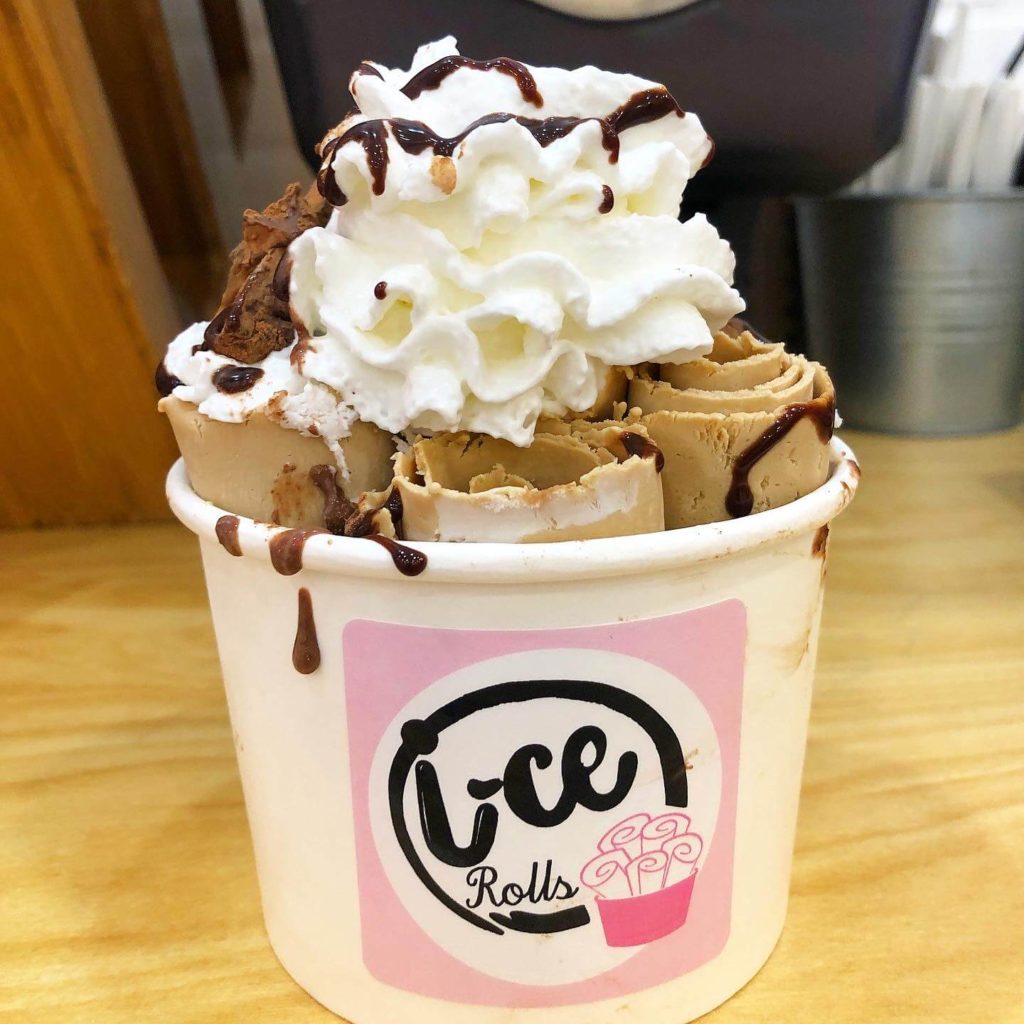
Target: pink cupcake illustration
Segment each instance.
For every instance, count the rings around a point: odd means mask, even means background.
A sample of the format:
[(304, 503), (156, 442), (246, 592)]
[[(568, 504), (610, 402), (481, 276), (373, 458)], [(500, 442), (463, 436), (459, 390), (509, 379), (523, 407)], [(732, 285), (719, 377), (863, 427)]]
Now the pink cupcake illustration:
[(703, 841), (699, 834), (690, 831), (691, 819), (682, 813), (666, 813), (658, 816), (638, 814), (619, 822), (599, 840), (597, 855), (585, 864), (580, 873), (581, 883), (595, 893), (595, 901), (608, 945), (616, 948), (647, 944), (678, 930), (686, 921)]

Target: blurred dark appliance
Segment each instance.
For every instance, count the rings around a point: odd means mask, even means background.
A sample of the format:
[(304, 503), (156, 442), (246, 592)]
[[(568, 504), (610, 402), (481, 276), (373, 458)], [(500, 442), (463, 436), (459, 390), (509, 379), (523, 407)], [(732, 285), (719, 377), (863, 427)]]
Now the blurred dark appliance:
[(695, 110), (717, 143), (716, 157), (687, 190), (687, 210), (704, 209), (735, 248), (739, 262), (737, 284), (748, 300), (751, 316), (771, 334), (793, 335), (792, 309), (797, 308), (788, 209), (762, 199), (795, 193), (825, 193), (845, 185), (887, 152), (899, 137), (908, 82), (932, 0), (706, 0), (663, 15), (634, 21), (596, 21), (563, 15), (525, 0), (376, 0), (366, 4), (328, 0), (264, 0), (299, 145), (312, 166), (316, 165), (314, 145), (352, 107), (347, 85), (350, 72), (366, 57), (393, 67), (407, 66), (417, 45), (454, 33), (463, 54), (479, 57), (509, 55), (532, 64), (572, 67), (590, 63), (614, 71), (628, 71), (666, 84), (684, 108)]

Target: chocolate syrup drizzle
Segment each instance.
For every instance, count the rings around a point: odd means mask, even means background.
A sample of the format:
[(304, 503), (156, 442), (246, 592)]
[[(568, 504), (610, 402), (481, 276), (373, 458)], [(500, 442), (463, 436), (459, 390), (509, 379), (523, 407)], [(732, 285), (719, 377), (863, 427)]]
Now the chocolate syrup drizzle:
[(321, 156), (322, 164), (316, 176), (317, 189), (327, 202), (336, 208), (345, 205), (347, 198), (338, 185), (331, 164), (336, 150), (340, 144), (337, 140), (343, 137), (339, 136), (324, 145)]
[(292, 662), (295, 669), (302, 674), (310, 674), (318, 669), (321, 662), (321, 658), (310, 592), (304, 587), (298, 589), (298, 614), (297, 627), (292, 654)]
[(410, 577), (418, 576), (426, 569), (428, 562), (427, 556), (422, 552), (399, 543), (392, 539), (376, 534), (369, 534), (365, 539), (372, 541), (385, 548), (389, 553), (396, 568), (404, 575)]
[(311, 529), (288, 529), (272, 537), (269, 543), (270, 558), (274, 569), (281, 575), (294, 575), (303, 568), (303, 549), (308, 539), (315, 535), (323, 535), (328, 532), (322, 529), (313, 528)]
[(611, 187), (606, 184), (602, 186), (602, 200), (597, 210), (601, 214), (609, 213), (614, 208), (614, 193)]
[(326, 464), (318, 464), (309, 469), (309, 479), (322, 492), (324, 499), (324, 508), (323, 519), (325, 528), (334, 535), (344, 535), (346, 531), (346, 522), (355, 510), (354, 506), (343, 494), (337, 486), (335, 468)]
[(383, 507), (390, 513), (391, 519), (396, 532), (400, 532), (401, 525), (404, 513), (404, 508), (401, 492), (394, 486)]
[[(324, 529), (288, 529), (272, 537), (269, 543), (270, 556), (273, 567), (281, 575), (294, 575), (303, 568), (302, 557), (306, 541), (312, 536), (328, 534)], [(417, 576), (426, 569), (428, 562), (426, 554), (402, 544), (390, 538), (372, 533), (363, 534), (353, 533), (378, 544), (388, 551), (396, 568), (405, 576)]]
[(166, 397), (172, 393), (175, 388), (183, 383), (178, 377), (170, 373), (167, 368), (164, 361), (161, 361), (156, 370), (154, 376), (154, 381), (156, 389), (161, 397)]
[(207, 351), (212, 350), (217, 337), (223, 329), (237, 330), (240, 322), (241, 314), (240, 304), (236, 300), (220, 309), (204, 330), (202, 349)]
[[(331, 139), (323, 146), (321, 167), (317, 176), (317, 186), (321, 194), (334, 206), (343, 206), (348, 200), (337, 183), (332, 164), (337, 148), (350, 142), (357, 142), (363, 146), (372, 180), (372, 190), (375, 195), (383, 194), (389, 161), (387, 132), (404, 151), (416, 155), (430, 148), (437, 156), (451, 157), (459, 146), (471, 133), (484, 126), (514, 121), (526, 129), (543, 148), (565, 136), (583, 123), (594, 122), (600, 126), (603, 146), (608, 153), (610, 164), (618, 161), (621, 133), (631, 127), (656, 120), (673, 113), (682, 118), (685, 113), (665, 88), (640, 91), (605, 117), (556, 116), (540, 119), (500, 112), (485, 115), (472, 123), (460, 133), (451, 137), (443, 137), (422, 122), (399, 118), (358, 122), (342, 134)], [(431, 71), (432, 66), (419, 74)]]
[(654, 458), (656, 471), (660, 473), (664, 470), (665, 461), (664, 454), (654, 442), (640, 434), (633, 432), (623, 432), (620, 436), (623, 445), (629, 455), (644, 458)]
[(456, 71), (465, 67), (483, 71), (495, 70), (511, 77), (516, 81), (523, 99), (532, 105), (539, 108), (543, 105), (543, 100), (534, 77), (527, 67), (519, 62), (506, 57), (501, 57), (485, 60), (480, 60), (458, 55), (450, 55), (439, 60), (418, 72), (401, 90), (409, 99), (415, 99), (423, 92), (438, 88), (444, 80)]
[(346, 523), (345, 535), (354, 538), (364, 538), (374, 533), (377, 528), (375, 517), (379, 509), (363, 509), (356, 511)]
[(387, 295), (387, 281), (382, 280), (377, 282), (374, 288), (374, 295), (377, 300), (381, 301), (385, 299)]
[(330, 140), (324, 147), (322, 154), (322, 165), (317, 177), (317, 187), (321, 194), (334, 206), (342, 206), (348, 201), (338, 185), (331, 165), (337, 148), (349, 142), (357, 142), (363, 146), (372, 179), (372, 190), (375, 195), (381, 195), (384, 190), (389, 157), (386, 126), (388, 122), (379, 119), (360, 122), (354, 125), (341, 135)]
[(790, 432), (805, 416), (812, 419), (823, 443), (827, 444), (832, 437), (835, 416), (834, 403), (830, 401), (812, 401), (786, 406), (776, 420), (750, 445), (740, 454), (733, 465), (731, 483), (725, 499), (725, 509), (732, 518), (739, 518), (751, 514), (753, 507), (753, 495), (749, 483), (749, 474), (754, 465)]
[[(382, 507), (360, 510), (342, 494), (336, 483), (336, 476), (333, 467), (323, 464), (312, 467), (309, 472), (310, 479), (322, 492), (325, 500), (324, 525), (331, 534), (371, 540), (386, 548), (398, 570), (408, 576), (418, 575), (427, 567), (427, 555), (374, 532), (378, 529), (376, 514), (385, 509), (390, 513), (393, 526), (399, 537), (404, 510), (400, 493), (393, 487)], [(270, 543), (272, 561), (278, 572), (288, 576), (300, 570), (302, 549), (309, 535), (327, 532), (323, 530), (290, 530), (273, 538)]]
[(237, 557), (242, 555), (240, 544), (238, 539), (239, 517), (232, 515), (224, 515), (219, 518), (215, 525), (215, 532), (218, 540), (222, 547), (230, 554)]
[(212, 381), (217, 390), (226, 394), (237, 394), (251, 389), (264, 374), (263, 369), (253, 366), (243, 366), (231, 364), (217, 369), (212, 375)]

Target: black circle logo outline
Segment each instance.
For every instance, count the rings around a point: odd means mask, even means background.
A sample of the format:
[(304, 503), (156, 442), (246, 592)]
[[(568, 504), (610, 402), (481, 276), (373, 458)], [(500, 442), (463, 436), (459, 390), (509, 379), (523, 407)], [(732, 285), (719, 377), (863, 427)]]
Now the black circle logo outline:
[[(668, 722), (641, 698), (609, 684), (583, 680), (520, 680), (491, 685), (456, 698), (423, 719), (412, 719), (401, 727), (402, 742), (392, 762), (388, 779), (389, 808), (393, 829), (402, 852), (419, 880), (440, 903), (463, 920), (485, 931), (498, 935), (505, 934), (498, 925), (464, 907), (448, 895), (432, 877), (414, 847), (404, 816), (404, 795), (409, 775), (418, 757), (435, 750), (440, 734), (447, 728), (480, 711), (506, 704), (546, 698), (573, 700), (600, 705), (626, 716), (643, 728), (655, 745), (661, 765), (666, 806), (683, 808), (687, 806), (686, 763), (679, 740)], [(501, 919), (506, 926), (530, 932), (565, 930), (588, 923), (589, 914), (584, 906), (551, 914), (553, 927), (541, 929), (534, 924), (517, 925), (513, 919)]]

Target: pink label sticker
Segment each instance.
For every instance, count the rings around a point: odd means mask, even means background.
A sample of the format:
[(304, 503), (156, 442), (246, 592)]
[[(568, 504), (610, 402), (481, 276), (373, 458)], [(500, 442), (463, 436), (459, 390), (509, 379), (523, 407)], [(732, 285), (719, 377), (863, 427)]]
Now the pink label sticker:
[(725, 945), (730, 925), (746, 616), (742, 602), (734, 600), (656, 619), (573, 629), (498, 631), (423, 628), (360, 620), (349, 623), (344, 632), (346, 695), (364, 963), (376, 979), (397, 988), (458, 1003), (519, 1007), (572, 1005), (628, 994), (678, 977), (716, 958)]

